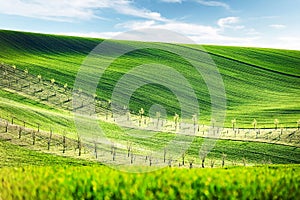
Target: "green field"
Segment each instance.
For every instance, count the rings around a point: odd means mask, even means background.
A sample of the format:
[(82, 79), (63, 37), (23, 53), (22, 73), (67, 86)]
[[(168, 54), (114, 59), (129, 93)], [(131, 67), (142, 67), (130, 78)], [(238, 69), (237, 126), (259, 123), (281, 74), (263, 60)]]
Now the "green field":
[[(300, 117), (299, 104), (299, 75), (300, 51), (234, 47), (203, 46), (207, 50), (216, 64), (224, 80), (227, 102), (225, 126), (231, 126), (230, 120), (237, 118), (237, 127), (252, 127), (251, 122), (257, 118), (259, 128), (274, 127), (273, 123), (275, 118), (279, 119), (281, 127), (296, 127)], [(0, 61), (16, 66), (21, 69), (27, 68), (31, 74), (43, 74), (44, 78), (49, 80), (53, 78), (59, 83), (73, 85), (77, 71), (87, 55), (102, 40), (81, 38), (6, 31), (0, 31), (1, 52)], [(116, 59), (106, 72), (100, 82), (102, 89), (97, 92), (102, 99), (110, 99), (111, 92), (119, 78), (128, 70), (137, 65), (158, 62), (170, 66), (177, 70), (189, 80), (195, 91), (200, 103), (200, 122), (208, 124), (210, 117), (210, 97), (203, 81), (200, 76), (195, 73), (187, 63), (170, 53), (152, 49), (145, 49), (131, 52)], [(177, 100), (170, 91), (156, 85), (148, 85), (136, 91), (131, 100), (131, 110), (136, 112), (143, 106), (147, 112), (149, 107), (154, 103), (158, 103), (166, 107), (170, 116), (179, 111)], [(188, 45), (184, 47), (196, 52), (199, 46)], [(134, 45), (138, 47), (140, 43), (128, 42), (128, 45)], [(178, 45), (172, 45), (175, 50)], [(127, 44), (125, 41), (119, 44)]]
[[(226, 108), (225, 129), (213, 128), (213, 136), (217, 131), (220, 136), (213, 148), (203, 155), (199, 152), (205, 141), (214, 143), (214, 139), (208, 136), (211, 117), (211, 105), (210, 94), (204, 80), (189, 62), (171, 52), (155, 48), (149, 48), (132, 51), (117, 58), (104, 73), (97, 90), (97, 115), (88, 115), (81, 119), (81, 123), (89, 125), (98, 116), (99, 124), (109, 142), (101, 141), (92, 126), (81, 135), (77, 131), (70, 99), (77, 95), (86, 100), (84, 92), (72, 91), (77, 73), (89, 52), (103, 40), (97, 39), (51, 35), (0, 30), (0, 67), (0, 199), (167, 199), (296, 199), (300, 194), (300, 148), (300, 98), (300, 51), (238, 47), (212, 46), (203, 46), (216, 64), (224, 81), (226, 96)], [(116, 124), (107, 107), (107, 101), (111, 99), (112, 92), (120, 78), (137, 65), (159, 63), (172, 67), (185, 77), (193, 88), (199, 102), (200, 114), (198, 131), (194, 126), (195, 137), (185, 131), (184, 127), (179, 127), (183, 134), (177, 134), (173, 119), (174, 113), (180, 113), (179, 101), (169, 89), (158, 84), (146, 85), (137, 89), (131, 97), (129, 106), (134, 127), (121, 127)], [(138, 126), (138, 110), (143, 106), (146, 117), (152, 104), (159, 104), (165, 107), (168, 113), (163, 130), (143, 130), (143, 124)], [(182, 49), (195, 54), (204, 52), (200, 45), (158, 44), (176, 50)], [(145, 43), (125, 41), (107, 41), (117, 47), (130, 46), (138, 48)], [(143, 172), (154, 171), (150, 173), (127, 173), (110, 168), (112, 166), (127, 171)], [(176, 142), (163, 155), (164, 148), (171, 140)], [(188, 149), (182, 149), (182, 144), (191, 141)], [(279, 120), (278, 129), (274, 129), (274, 118)], [(200, 66), (211, 67), (211, 63), (201, 63), (197, 61)], [(51, 150), (46, 147), (51, 133)], [(160, 164), (170, 167), (155, 171)], [(232, 118), (237, 120), (234, 130), (232, 126)], [(257, 119), (257, 127), (253, 128), (253, 119)], [(189, 117), (181, 126), (192, 122)], [(139, 137), (147, 134), (152, 135), (146, 139)], [(42, 81), (38, 81), (37, 75), (42, 75)], [(172, 86), (174, 80), (167, 75)], [(177, 157), (172, 157), (174, 152), (180, 153)], [(95, 69), (90, 68), (88, 73), (93, 73)], [(95, 133), (94, 138), (85, 137)], [(55, 83), (51, 83), (49, 79), (55, 79)], [(82, 109), (88, 107), (82, 103)], [(115, 55), (107, 55), (108, 59)], [(162, 152), (156, 155), (156, 151)]]
[(12, 199), (146, 199), (234, 199), (297, 199), (299, 196), (300, 169), (298, 165), (279, 166), (268, 166), (252, 168), (208, 169), (194, 169), (190, 170), (186, 169), (166, 169), (151, 173), (143, 174), (127, 174), (104, 167), (42, 167), (2, 168), (0, 172), (1, 181), (0, 186), (0, 197), (7, 200)]

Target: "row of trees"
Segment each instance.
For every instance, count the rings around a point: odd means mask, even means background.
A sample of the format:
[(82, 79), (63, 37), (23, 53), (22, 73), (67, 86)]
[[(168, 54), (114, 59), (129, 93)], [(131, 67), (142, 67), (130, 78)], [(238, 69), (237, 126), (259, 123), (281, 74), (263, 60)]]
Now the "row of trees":
[[(180, 117), (176, 112), (173, 117), (173, 119), (175, 130), (178, 130), (180, 122)], [(196, 128), (198, 125), (198, 118), (196, 114), (192, 115), (192, 120), (194, 127), (194, 132), (196, 132)], [(139, 113), (139, 125), (140, 127), (145, 113), (144, 108), (141, 108), (138, 113)], [(277, 130), (280, 124), (279, 120), (278, 119), (274, 119), (274, 129)], [(232, 119), (231, 122), (233, 131), (234, 130), (236, 129), (237, 120), (236, 119)], [(257, 128), (258, 123), (256, 119), (255, 118), (251, 124), (252, 125), (254, 130), (258, 129)], [(157, 124), (157, 128), (159, 123), (161, 115), (161, 113), (160, 112), (156, 112)], [(300, 130), (300, 119), (296, 122), (297, 124), (297, 129)], [(216, 120), (212, 119), (212, 125), (214, 129), (216, 121)]]
[[(173, 118), (175, 129), (177, 131), (180, 125), (180, 116), (176, 113), (175, 113)], [(138, 111), (139, 117), (139, 126), (141, 126), (145, 112), (146, 111), (142, 108)], [(197, 115), (192, 115), (192, 119), (194, 126), (194, 131), (195, 133), (198, 125), (198, 120)], [(233, 131), (234, 130), (236, 129), (237, 120), (232, 118), (231, 122)], [(279, 120), (278, 119), (274, 119), (274, 129), (277, 130), (280, 124)], [(161, 112), (156, 112), (157, 123), (157, 127), (158, 127), (160, 120), (161, 116)], [(50, 79), (50, 85), (53, 90), (54, 87), (54, 83), (55, 85), (56, 81), (54, 78)], [(256, 130), (258, 123), (256, 119), (254, 119), (252, 123), (251, 123), (254, 129)], [(40, 74), (36, 76), (38, 83), (42, 82), (43, 78), (41, 74)], [(106, 107), (104, 105), (105, 109), (110, 110), (111, 106), (111, 101), (109, 100)], [(28, 77), (29, 71), (27, 68), (22, 72), (24, 73), (24, 77)], [(63, 86), (63, 90), (65, 93), (68, 89), (68, 85), (66, 82)], [(13, 72), (14, 72), (18, 69), (17, 68), (15, 65), (11, 66)], [(297, 127), (299, 131), (300, 128), (300, 118), (297, 122)], [(3, 74), (5, 78), (8, 75), (7, 70), (4, 70)], [(216, 120), (212, 119), (212, 124), (213, 128), (214, 128)], [(79, 88), (78, 93), (80, 95), (84, 92), (80, 89)], [(94, 99), (97, 99), (97, 95), (95, 94), (93, 95)], [(54, 92), (53, 96), (56, 96), (56, 90), (54, 90)], [(108, 113), (106, 110), (106, 120), (108, 117)], [(129, 112), (128, 116), (129, 119), (130, 117), (130, 112)], [(71, 99), (69, 98), (68, 98), (67, 102)], [(145, 119), (143, 123), (146, 123)], [(82, 107), (84, 106), (82, 102)], [(40, 91), (35, 91), (38, 92)], [(48, 99), (47, 97), (46, 100)]]

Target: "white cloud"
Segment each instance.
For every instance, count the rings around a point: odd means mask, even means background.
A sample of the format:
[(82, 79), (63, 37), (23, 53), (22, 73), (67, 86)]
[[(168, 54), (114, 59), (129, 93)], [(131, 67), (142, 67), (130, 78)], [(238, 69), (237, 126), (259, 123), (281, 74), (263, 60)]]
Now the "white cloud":
[[(190, 1), (194, 1), (200, 4), (205, 6), (216, 7), (222, 7), (228, 10), (230, 10), (231, 9), (229, 5), (225, 3), (220, 1), (206, 0), (190, 0)], [(160, 0), (161, 2), (172, 3), (182, 3), (183, 1), (187, 1), (189, 0)]]
[(230, 6), (227, 4), (223, 2), (219, 1), (203, 0), (196, 0), (196, 2), (198, 2), (200, 4), (207, 6), (218, 7), (222, 7), (228, 10), (230, 10)]
[[(131, 21), (126, 23), (118, 24), (118, 27), (122, 27), (126, 28), (130, 30), (134, 29), (138, 30), (140, 28), (151, 28), (164, 30), (165, 29), (177, 32), (188, 37), (196, 43), (203, 44), (217, 44), (241, 46), (252, 46), (259, 37), (258, 35), (251, 35), (240, 37), (232, 37), (223, 35), (223, 29), (218, 27), (207, 26), (196, 24), (188, 23), (173, 21), (169, 21), (166, 23), (158, 23), (154, 21)], [(172, 38), (157, 38), (157, 41), (170, 42)], [(224, 23), (227, 24), (229, 23)], [(250, 30), (253, 31), (255, 30)]]
[(85, 1), (77, 0), (70, 1), (68, 0), (53, 0), (49, 1), (39, 0), (29, 0), (25, 1), (21, 0), (0, 0), (0, 13), (14, 15), (46, 19), (58, 21), (73, 21), (74, 19), (87, 20), (93, 18), (101, 18), (96, 14), (96, 10), (99, 9), (109, 8), (114, 10), (119, 13), (142, 18), (151, 19), (162, 21), (166, 20), (159, 13), (150, 11), (146, 9), (139, 9), (133, 6), (131, 0), (83, 0)]
[(161, 0), (162, 2), (171, 3), (181, 3), (183, 1), (181, 0)]
[(269, 25), (269, 27), (277, 29), (282, 29), (286, 28), (286, 26), (281, 24), (271, 24), (273, 25)]
[(119, 27), (123, 27), (129, 29), (151, 28), (160, 29), (165, 29), (181, 33), (182, 34), (189, 36), (198, 35), (206, 35), (212, 37), (213, 37), (218, 34), (218, 29), (210, 26), (205, 26), (196, 24), (188, 23), (173, 21), (169, 20), (169, 21), (164, 23), (160, 23), (153, 21), (131, 21), (116, 25)]
[(236, 24), (239, 23), (240, 20), (239, 17), (225, 17), (227, 18), (222, 18), (217, 21), (219, 22), (217, 22), (220, 27), (223, 28), (227, 27), (231, 27), (232, 24)]

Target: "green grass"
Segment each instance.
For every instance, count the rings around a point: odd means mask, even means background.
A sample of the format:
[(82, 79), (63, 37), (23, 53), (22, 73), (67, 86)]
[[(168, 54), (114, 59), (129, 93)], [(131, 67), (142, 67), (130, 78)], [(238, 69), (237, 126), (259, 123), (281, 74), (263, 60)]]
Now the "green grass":
[[(2, 171), (4, 167), (13, 167), (36, 166), (62, 166), (60, 165), (67, 166), (77, 166), (96, 165), (96, 163), (94, 162), (84, 160), (65, 157), (52, 155), (53, 154), (48, 154), (36, 151), (6, 142), (0, 140), (0, 171)], [(0, 175), (3, 176), (4, 174)]]
[[(226, 117), (225, 125), (229, 127), (231, 119), (236, 118), (238, 127), (252, 127), (251, 123), (256, 117), (259, 127), (273, 127), (274, 118), (280, 119), (280, 126), (289, 127), (296, 127), (296, 122), (300, 117), (299, 98), (300, 72), (299, 68), (300, 60), (300, 51), (293, 51), (255, 48), (204, 46), (216, 64), (224, 80), (227, 100)], [(89, 52), (103, 40), (95, 39), (27, 33), (8, 31), (2, 30), (0, 34), (0, 43), (1, 47), (0, 61), (5, 63), (14, 64), (21, 69), (29, 68), (29, 73), (37, 75), (42, 74), (45, 79), (55, 78), (57, 82), (63, 84), (67, 82), (71, 87), (74, 83), (75, 77), (80, 66)], [(105, 73), (100, 82), (102, 86), (97, 93), (104, 99), (109, 99), (112, 91), (119, 78), (133, 67), (142, 64), (158, 62), (172, 67), (177, 70), (188, 79), (194, 90), (200, 103), (200, 123), (208, 123), (210, 116), (210, 97), (203, 80), (187, 62), (172, 53), (154, 49), (144, 49), (131, 52), (116, 59)], [(157, 85), (148, 85), (138, 89), (131, 98), (131, 109), (136, 112), (141, 107), (145, 107), (146, 113), (152, 104), (159, 103), (166, 107), (169, 115), (179, 111), (177, 99), (168, 89)], [(185, 48), (189, 51), (195, 52), (200, 51), (198, 45), (171, 45), (172, 49)], [(114, 42), (120, 45), (133, 45), (137, 47), (141, 44), (136, 42)], [(6, 94), (5, 98), (12, 98)]]
[(277, 166), (272, 166), (241, 168), (217, 169), (180, 169), (168, 168), (150, 173), (138, 174), (130, 174), (124, 173), (105, 167), (65, 167), (35, 167), (9, 168), (2, 168), (0, 172), (0, 199), (12, 199), (297, 199), (300, 194), (300, 169), (299, 165), (279, 165)]

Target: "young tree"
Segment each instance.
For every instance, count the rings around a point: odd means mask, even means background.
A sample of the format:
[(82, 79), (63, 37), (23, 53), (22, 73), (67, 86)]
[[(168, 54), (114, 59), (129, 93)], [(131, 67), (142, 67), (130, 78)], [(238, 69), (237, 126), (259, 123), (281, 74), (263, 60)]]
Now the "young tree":
[(216, 121), (217, 120), (213, 119), (211, 120), (211, 122), (214, 129)]
[(17, 71), (16, 70), (16, 66), (14, 65), (11, 67), (13, 68), (13, 72)]
[(55, 81), (55, 79), (53, 77), (50, 81), (51, 85), (51, 88), (53, 88)]
[(202, 168), (205, 168), (205, 165), (206, 153), (201, 151), (201, 148), (199, 148), (199, 157), (201, 161)]
[(195, 113), (192, 117), (194, 129), (194, 135), (196, 132), (198, 123), (198, 119), (196, 114)]
[(108, 113), (111, 108), (111, 100), (108, 100), (106, 103), (106, 107), (105, 112), (106, 120), (108, 120)]
[(141, 126), (142, 121), (144, 113), (144, 109), (142, 107), (139, 111), (140, 118), (139, 121), (139, 126)]
[(214, 166), (215, 160), (211, 159), (210, 165), (212, 169)]
[(42, 78), (43, 77), (39, 74), (37, 77), (39, 84), (41, 82)]
[(6, 79), (8, 75), (8, 71), (7, 73), (6, 69), (3, 73), (3, 75), (4, 79)]
[(173, 161), (172, 157), (169, 157), (168, 162), (168, 166), (171, 167), (172, 167), (172, 161)]
[(63, 87), (64, 87), (64, 92), (66, 92), (68, 88), (68, 83), (65, 83)]
[(27, 68), (24, 70), (25, 78), (27, 78), (29, 72)]
[(160, 112), (156, 112), (157, 123), (156, 128), (160, 127), (159, 126), (159, 123), (161, 115), (161, 113)]
[(232, 119), (234, 120), (231, 120), (232, 125), (232, 129), (235, 130), (236, 120), (237, 119)]
[(128, 110), (126, 114), (127, 116), (127, 121), (130, 121), (131, 117), (131, 114), (129, 110)]
[(242, 158), (243, 164), (245, 167), (246, 165), (246, 163), (247, 161), (245, 157)]
[(174, 118), (173, 116), (175, 127), (175, 132), (178, 128), (179, 118), (179, 115), (176, 113), (175, 112)]
[(277, 119), (274, 120), (275, 130), (277, 130), (279, 124), (279, 120)]
[(225, 160), (227, 156), (227, 155), (223, 153), (222, 156), (222, 167), (226, 166), (225, 165)]
[(189, 169), (192, 169), (193, 167), (193, 165), (194, 159), (189, 159)]
[(252, 123), (254, 130), (256, 130), (257, 122), (257, 120), (255, 118)]

